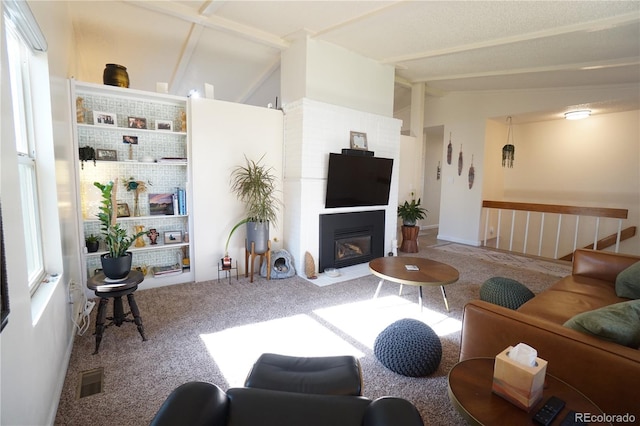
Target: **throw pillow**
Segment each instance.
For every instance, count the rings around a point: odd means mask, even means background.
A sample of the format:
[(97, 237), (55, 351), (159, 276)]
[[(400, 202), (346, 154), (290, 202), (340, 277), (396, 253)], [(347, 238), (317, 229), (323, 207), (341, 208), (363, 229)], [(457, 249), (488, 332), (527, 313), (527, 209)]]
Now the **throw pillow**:
[(615, 287), (616, 293), (618, 297), (623, 297), (633, 299), (640, 299), (640, 261), (633, 264), (619, 273), (616, 278)]
[(577, 331), (597, 337), (609, 341), (636, 349), (640, 347), (640, 300), (632, 300), (611, 305), (598, 309), (581, 313), (568, 320), (564, 325)]

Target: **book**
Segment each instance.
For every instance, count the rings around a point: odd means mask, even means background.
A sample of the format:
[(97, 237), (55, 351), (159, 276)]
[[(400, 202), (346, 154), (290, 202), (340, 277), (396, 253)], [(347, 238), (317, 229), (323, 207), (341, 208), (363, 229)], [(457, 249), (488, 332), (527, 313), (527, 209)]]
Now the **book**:
[(416, 266), (418, 265), (405, 265), (406, 270), (411, 271), (417, 271), (420, 269)]
[(152, 272), (154, 276), (162, 276), (174, 274), (178, 273), (182, 273), (182, 267), (176, 264), (174, 265), (160, 266), (156, 266), (152, 268)]

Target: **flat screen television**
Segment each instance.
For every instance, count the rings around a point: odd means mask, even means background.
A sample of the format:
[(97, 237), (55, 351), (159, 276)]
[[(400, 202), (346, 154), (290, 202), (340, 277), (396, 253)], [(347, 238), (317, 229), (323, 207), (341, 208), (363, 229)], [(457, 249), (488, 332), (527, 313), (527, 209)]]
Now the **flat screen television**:
[(330, 153), (328, 168), (327, 185), (325, 208), (350, 207), (384, 205), (388, 205), (393, 163), (393, 159), (365, 156)]

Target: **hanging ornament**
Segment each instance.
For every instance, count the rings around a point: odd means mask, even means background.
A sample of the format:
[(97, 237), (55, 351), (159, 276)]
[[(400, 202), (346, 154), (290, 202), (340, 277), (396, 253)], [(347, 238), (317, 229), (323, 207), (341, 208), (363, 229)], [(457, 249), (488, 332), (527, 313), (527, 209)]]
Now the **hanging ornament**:
[(448, 143), (447, 152), (447, 164), (451, 165), (452, 159), (452, 148), (451, 137), (451, 133), (450, 131), (449, 145)]
[(439, 160), (437, 168), (437, 180), (440, 180), (441, 176), (441, 163)]
[(515, 147), (513, 143), (512, 120), (511, 116), (507, 117), (508, 126), (508, 130), (507, 143), (502, 149), (502, 167), (506, 166), (512, 169), (515, 155)]
[(471, 165), (469, 169), (468, 180), (469, 184), (469, 188), (470, 190), (473, 186), (474, 181), (475, 177), (475, 170), (473, 164), (473, 154), (472, 156)]
[(463, 166), (463, 157), (462, 146), (461, 144), (460, 154), (459, 152), (458, 161), (458, 175), (460, 176), (462, 172)]

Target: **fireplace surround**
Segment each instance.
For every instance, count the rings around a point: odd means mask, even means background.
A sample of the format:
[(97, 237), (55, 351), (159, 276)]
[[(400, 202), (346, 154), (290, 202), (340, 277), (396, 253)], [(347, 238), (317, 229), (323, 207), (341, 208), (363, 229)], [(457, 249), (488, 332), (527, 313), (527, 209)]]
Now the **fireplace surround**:
[(320, 215), (319, 228), (319, 272), (323, 272), (327, 268), (341, 268), (367, 262), (375, 258), (384, 256), (385, 216), (385, 210), (329, 214)]

